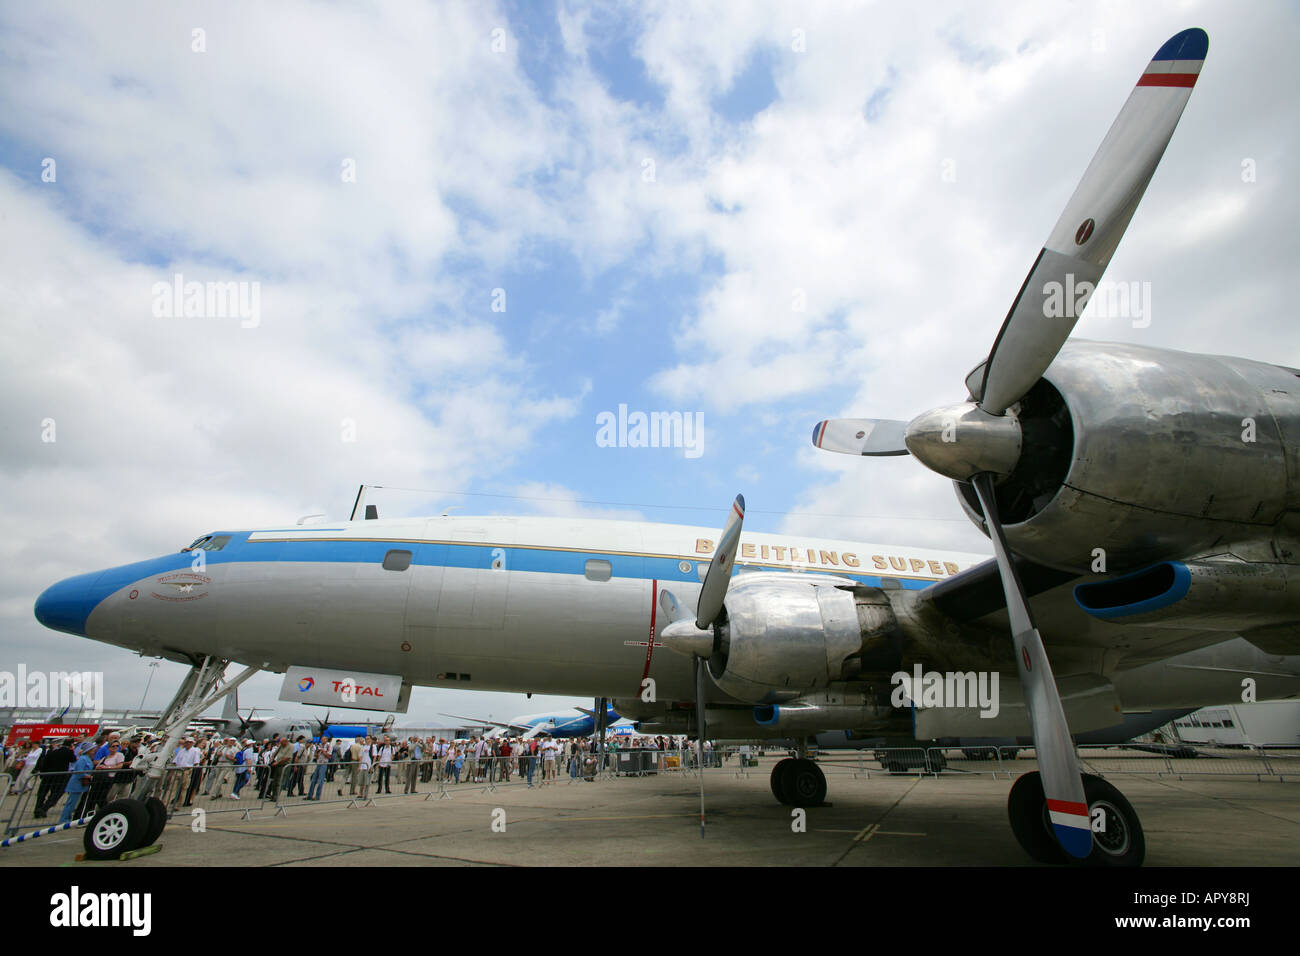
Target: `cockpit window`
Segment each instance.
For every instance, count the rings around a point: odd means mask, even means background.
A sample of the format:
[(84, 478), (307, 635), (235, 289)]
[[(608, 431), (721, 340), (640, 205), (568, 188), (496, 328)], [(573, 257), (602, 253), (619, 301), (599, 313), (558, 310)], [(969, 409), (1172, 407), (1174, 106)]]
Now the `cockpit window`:
[(198, 539), (185, 549), (188, 551), (201, 550), (209, 552), (218, 551), (222, 550), (231, 540), (232, 535), (206, 535)]

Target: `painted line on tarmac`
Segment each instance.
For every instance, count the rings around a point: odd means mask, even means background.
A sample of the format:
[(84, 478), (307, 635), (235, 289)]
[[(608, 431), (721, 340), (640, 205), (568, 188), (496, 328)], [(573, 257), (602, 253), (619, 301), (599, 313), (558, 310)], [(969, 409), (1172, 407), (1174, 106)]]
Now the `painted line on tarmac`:
[(878, 820), (860, 830), (841, 855), (831, 866), (837, 866), (845, 860), (855, 847), (866, 842), (876, 834), (883, 822), (901, 803), (920, 782), (922, 778), (918, 777), (894, 801), (881, 815)]

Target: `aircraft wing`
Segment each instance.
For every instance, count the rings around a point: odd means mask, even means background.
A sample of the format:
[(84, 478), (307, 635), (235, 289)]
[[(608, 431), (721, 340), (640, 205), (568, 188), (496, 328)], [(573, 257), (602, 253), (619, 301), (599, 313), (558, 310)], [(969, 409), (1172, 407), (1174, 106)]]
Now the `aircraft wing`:
[(514, 723), (497, 721), (492, 720), (440, 712), (441, 716), (446, 716), (480, 725), (493, 726), (506, 730), (514, 730), (522, 733), (531, 730), (528, 726)]
[[(1080, 657), (1094, 656), (1097, 650), (1123, 649), (1123, 670), (1231, 639), (1232, 633), (1173, 627), (1162, 628), (1142, 627), (1140, 644), (1134, 641), (1134, 628), (1117, 621), (1103, 621), (1081, 610), (1074, 597), (1074, 587), (1098, 577), (1061, 571), (1015, 556), (1014, 563), (1045, 646), (1081, 652)], [(984, 645), (990, 630), (1004, 635), (1008, 626), (1005, 595), (994, 558), (917, 592), (917, 606), (923, 611), (928, 608), (965, 627), (961, 631), (965, 638)]]

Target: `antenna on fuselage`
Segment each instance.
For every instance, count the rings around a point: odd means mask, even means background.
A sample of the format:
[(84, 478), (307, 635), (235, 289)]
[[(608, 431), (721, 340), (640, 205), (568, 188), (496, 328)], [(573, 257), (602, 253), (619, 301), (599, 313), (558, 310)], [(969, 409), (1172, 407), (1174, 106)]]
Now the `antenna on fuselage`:
[(373, 505), (369, 505), (365, 504), (365, 496), (369, 486), (363, 484), (359, 486), (358, 493), (349, 520), (354, 521), (362, 517), (366, 520), (374, 520), (378, 518), (377, 506)]

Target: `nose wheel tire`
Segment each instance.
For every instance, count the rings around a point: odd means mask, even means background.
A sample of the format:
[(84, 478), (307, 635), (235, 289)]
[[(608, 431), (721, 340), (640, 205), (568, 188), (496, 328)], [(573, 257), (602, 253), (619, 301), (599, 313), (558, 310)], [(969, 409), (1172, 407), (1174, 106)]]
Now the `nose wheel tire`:
[(1088, 774), (1081, 775), (1092, 828), (1093, 848), (1088, 857), (1080, 860), (1070, 856), (1059, 845), (1052, 830), (1040, 775), (1034, 772), (1022, 775), (1013, 786), (1008, 799), (1008, 815), (1015, 838), (1031, 857), (1041, 863), (1120, 867), (1136, 867), (1142, 864), (1145, 854), (1144, 835), (1136, 813), (1129, 802), (1117, 789), (1101, 778)]
[(144, 802), (150, 817), (149, 826), (142, 841), (139, 846), (143, 847), (152, 845), (162, 833), (167, 823), (168, 813), (166, 806), (159, 798), (150, 796)]
[(98, 811), (85, 831), (83, 842), (86, 858), (92, 860), (105, 860), (116, 859), (123, 853), (143, 845), (151, 824), (151, 814), (145, 803), (131, 799), (112, 801)]

